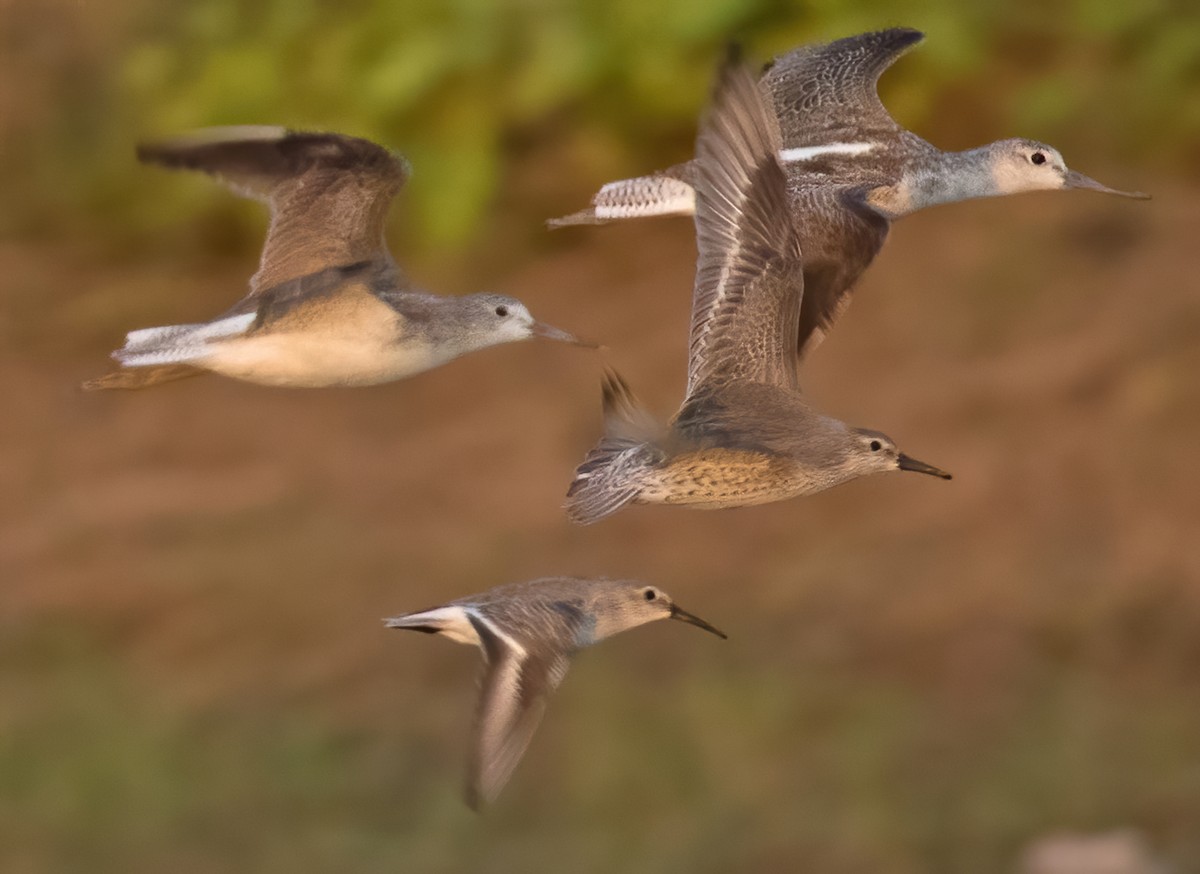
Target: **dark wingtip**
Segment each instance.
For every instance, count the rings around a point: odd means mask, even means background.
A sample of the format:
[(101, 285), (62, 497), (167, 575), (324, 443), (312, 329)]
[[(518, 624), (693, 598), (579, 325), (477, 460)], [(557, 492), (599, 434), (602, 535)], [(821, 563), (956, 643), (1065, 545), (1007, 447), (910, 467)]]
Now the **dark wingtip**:
[(163, 166), (172, 166), (171, 154), (164, 144), (158, 143), (144, 142), (136, 145), (135, 154), (138, 163)]
[(885, 40), (897, 49), (913, 46), (923, 41), (926, 37), (925, 32), (910, 27), (900, 26), (880, 31), (875, 35)]
[(619, 405), (622, 399), (631, 397), (632, 393), (624, 378), (610, 365), (605, 364), (602, 382), (602, 406), (604, 411), (608, 411)]

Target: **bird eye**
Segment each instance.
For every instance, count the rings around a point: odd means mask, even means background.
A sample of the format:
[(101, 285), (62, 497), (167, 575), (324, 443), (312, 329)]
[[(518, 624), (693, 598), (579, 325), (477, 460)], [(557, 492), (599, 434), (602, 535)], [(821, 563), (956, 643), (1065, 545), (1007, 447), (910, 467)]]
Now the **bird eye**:
[(871, 451), (876, 452), (881, 450), (882, 446), (881, 442), (878, 440), (872, 440), (870, 443), (870, 447)]
[(644, 593), (644, 598), (648, 601), (652, 601), (656, 599), (656, 592), (652, 589), (647, 589)]
[(507, 316), (509, 311), (507, 306), (501, 305), (496, 307), (495, 311), (496, 315), (502, 317)]
[(1040, 151), (1035, 151), (1030, 157), (1031, 162), (1036, 165), (1040, 165), (1045, 163), (1046, 157), (1044, 153)]

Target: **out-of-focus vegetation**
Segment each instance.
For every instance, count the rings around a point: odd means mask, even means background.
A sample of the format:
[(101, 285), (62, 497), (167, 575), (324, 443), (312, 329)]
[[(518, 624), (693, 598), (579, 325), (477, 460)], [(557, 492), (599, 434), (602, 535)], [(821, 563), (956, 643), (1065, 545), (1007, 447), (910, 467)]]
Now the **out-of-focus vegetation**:
[(426, 3), (389, 0), (233, 0), (188, 3), (21, 0), (4, 6), (3, 50), (12, 88), (0, 122), (3, 146), (1, 220), (10, 231), (43, 234), (67, 221), (109, 235), (138, 234), (188, 210), (216, 211), (223, 218), (238, 210), (198, 185), (164, 200), (162, 178), (135, 167), (131, 146), (139, 139), (215, 124), (273, 123), (349, 132), (377, 139), (408, 154), (417, 171), (405, 205), (417, 242), (459, 244), (475, 229), (513, 164), (544, 145), (565, 159), (547, 163), (547, 172), (572, 175), (581, 193), (614, 174), (642, 171), (685, 155), (720, 46), (735, 37), (764, 59), (801, 43), (900, 23), (924, 29), (929, 40), (884, 80), (890, 106), (903, 121), (949, 147), (975, 145), (982, 139), (1018, 133), (1052, 141), (1070, 155), (1073, 146), (1100, 141), (1112, 156), (1200, 171), (1200, 6), (1155, 0), (1133, 3), (1087, 0), (1072, 3), (844, 0), (791, 3), (768, 0), (570, 0), (432, 0)]

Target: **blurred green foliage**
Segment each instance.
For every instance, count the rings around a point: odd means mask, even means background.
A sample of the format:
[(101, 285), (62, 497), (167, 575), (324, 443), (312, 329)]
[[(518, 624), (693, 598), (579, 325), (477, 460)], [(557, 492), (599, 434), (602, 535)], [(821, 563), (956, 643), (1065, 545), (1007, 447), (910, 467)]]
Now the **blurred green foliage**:
[[(183, 718), (130, 681), (89, 633), (62, 628), (55, 633), (26, 629), (2, 647), (27, 667), (3, 687), (16, 706), (0, 741), (0, 856), (34, 871), (497, 871), (562, 870), (646, 872), (794, 871), (802, 858), (816, 871), (1008, 873), (1024, 837), (1062, 819), (1102, 829), (1134, 811), (1184, 848), (1196, 846), (1185, 810), (1196, 793), (1192, 750), (1196, 712), (1185, 697), (1142, 710), (1136, 690), (1099, 671), (1046, 670), (1017, 710), (976, 718), (902, 682), (816, 667), (799, 676), (783, 668), (752, 676), (715, 665), (680, 682), (674, 716), (653, 708), (654, 682), (637, 679), (620, 651), (585, 667), (588, 693), (571, 692), (571, 707), (560, 706), (500, 804), (479, 819), (461, 804), (453, 775), (464, 727), (445, 728), (443, 737), (409, 736), (401, 748), (393, 735), (336, 725), (327, 715), (251, 706)], [(468, 702), (469, 683), (461, 683), (438, 713), (447, 718)], [(554, 737), (591, 751), (589, 756), (555, 755)], [(805, 726), (804, 742), (776, 743), (783, 726)]]
[[(603, 4), (582, 0), (342, 0), (233, 0), (168, 4), (139, 0), (91, 5), (20, 0), (5, 7), (11, 110), (0, 120), (4, 224), (12, 231), (47, 234), (78, 225), (119, 238), (198, 211), (227, 218), (238, 210), (199, 185), (163, 203), (164, 180), (135, 166), (131, 147), (136, 140), (215, 124), (272, 123), (361, 134), (408, 154), (417, 170), (405, 206), (415, 242), (438, 247), (460, 244), (477, 228), (515, 162), (563, 156), (545, 165), (571, 196), (542, 207), (562, 210), (610, 175), (647, 170), (685, 156), (719, 47), (734, 37), (763, 59), (802, 43), (901, 23), (925, 29), (929, 41), (884, 81), (889, 103), (903, 122), (952, 148), (1015, 133), (1043, 138), (1076, 155), (1089, 150), (1194, 173), (1200, 170), (1200, 5), (1154, 0), (1136, 3), (1084, 0), (1066, 3), (881, 0), (612, 0)], [(45, 28), (53, 31), (58, 47), (46, 49)]]

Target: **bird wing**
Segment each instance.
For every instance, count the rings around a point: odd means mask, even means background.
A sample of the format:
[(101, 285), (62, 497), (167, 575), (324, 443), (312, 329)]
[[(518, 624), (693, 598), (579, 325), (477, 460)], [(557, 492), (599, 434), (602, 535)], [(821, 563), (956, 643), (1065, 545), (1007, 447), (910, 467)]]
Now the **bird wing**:
[(238, 194), (266, 202), (271, 209), (271, 220), (259, 267), (250, 284), (252, 294), (301, 276), (334, 267), (370, 260), (392, 261), (384, 240), (384, 227), (389, 204), (408, 178), (409, 166), (403, 159), (371, 141), (333, 133), (303, 133), (276, 127), (235, 127), (206, 129), (185, 137), (139, 146), (138, 159), (166, 167), (199, 170), (217, 178)]
[(848, 305), (853, 287), (880, 251), (888, 235), (889, 222), (867, 204), (864, 198), (870, 186), (818, 186), (792, 193), (795, 214), (800, 225), (804, 257), (804, 290), (797, 335), (797, 347), (801, 360), (817, 347)]
[(467, 802), (475, 810), (492, 801), (507, 782), (526, 749), (543, 715), (548, 697), (563, 679), (569, 665), (566, 653), (550, 655), (531, 653), (515, 640), (499, 633), (491, 623), (469, 611), (469, 618), (482, 644), (485, 666), (474, 726), (467, 780)]
[(661, 440), (666, 434), (662, 426), (643, 406), (619, 372), (611, 367), (606, 367), (602, 387), (602, 407), (605, 436), (630, 444), (651, 443)]
[(849, 146), (863, 143), (895, 141), (904, 132), (882, 104), (877, 94), (877, 83), (881, 74), (906, 52), (923, 40), (925, 34), (909, 28), (894, 28), (848, 37), (823, 44), (802, 46), (776, 59), (765, 72), (760, 84), (773, 101), (780, 125), (784, 147), (789, 150), (827, 149), (834, 144)]
[(737, 379), (794, 387), (796, 383), (794, 355), (803, 289), (802, 267), (799, 237), (788, 208), (785, 174), (778, 160), (779, 138), (778, 125), (746, 67), (731, 57), (722, 67), (709, 111), (697, 139), (696, 180), (697, 204), (696, 220), (698, 256), (690, 334), (688, 397), (702, 388)]

